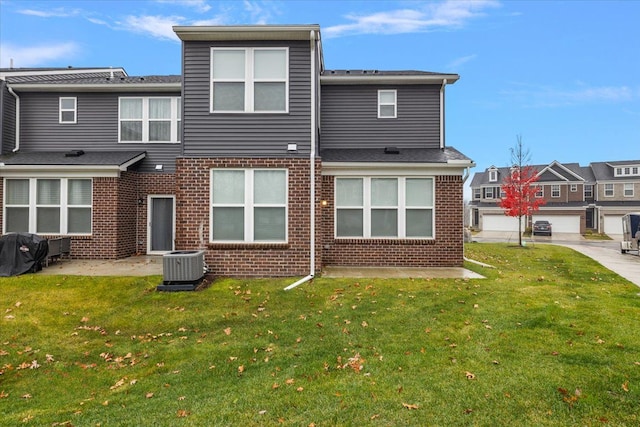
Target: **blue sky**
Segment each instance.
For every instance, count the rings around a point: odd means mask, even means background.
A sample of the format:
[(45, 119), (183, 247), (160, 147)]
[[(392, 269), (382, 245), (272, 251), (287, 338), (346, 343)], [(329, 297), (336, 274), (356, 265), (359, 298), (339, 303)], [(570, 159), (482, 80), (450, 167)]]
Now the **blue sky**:
[(510, 151), (520, 134), (534, 164), (547, 164), (553, 161), (576, 162), (586, 166), (589, 162), (640, 159), (640, 1), (383, 1), (250, 1), (177, 0), (43, 1), (0, 0), (0, 65), (7, 68), (11, 57), (15, 67), (73, 66), (78, 67), (124, 67), (130, 75), (180, 74), (180, 44), (170, 28), (174, 25), (320, 24), (327, 69), (417, 70), (458, 73), (462, 79), (447, 88), (447, 145), (454, 146), (478, 163), (472, 174), (493, 165), (506, 166), (510, 161)]

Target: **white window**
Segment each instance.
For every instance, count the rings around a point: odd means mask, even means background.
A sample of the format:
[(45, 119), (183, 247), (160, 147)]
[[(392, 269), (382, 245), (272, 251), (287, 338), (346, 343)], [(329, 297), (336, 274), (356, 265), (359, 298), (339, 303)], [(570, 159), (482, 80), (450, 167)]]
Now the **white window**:
[(551, 186), (551, 197), (554, 198), (559, 198), (560, 196), (560, 185), (556, 184), (552, 185)]
[(615, 176), (622, 176), (623, 173), (623, 169), (621, 167), (617, 167), (616, 169), (615, 167)]
[(119, 142), (179, 142), (181, 138), (181, 97), (120, 97), (119, 102)]
[(378, 118), (397, 118), (397, 90), (378, 90)]
[(489, 171), (489, 181), (492, 182), (496, 182), (497, 180), (497, 170), (493, 169)]
[(484, 189), (485, 194), (485, 198), (488, 199), (493, 199), (494, 197), (494, 191), (493, 187), (488, 187)]
[(91, 233), (92, 205), (92, 179), (45, 179), (26, 178), (22, 179), (5, 179), (5, 209), (4, 232), (25, 232), (41, 234), (78, 234), (83, 235)]
[(282, 169), (211, 169), (211, 231), (210, 242), (287, 242), (288, 195), (287, 176), (287, 171)]
[(613, 197), (614, 195), (614, 184), (612, 183), (608, 183), (604, 184), (604, 196), (607, 197)]
[(281, 113), (288, 112), (289, 73), (288, 48), (211, 48), (211, 112)]
[(624, 197), (633, 197), (634, 195), (634, 184), (632, 183), (624, 183)]
[(638, 175), (639, 173), (639, 168), (637, 167), (633, 167), (632, 170), (632, 175)]
[(434, 184), (432, 178), (402, 177), (398, 178), (372, 177), (335, 178), (335, 237), (340, 238), (398, 238), (421, 239), (434, 238)]
[(584, 197), (588, 199), (593, 198), (593, 185), (585, 185), (584, 188)]
[(577, 184), (571, 184), (570, 187), (570, 191), (573, 192), (577, 192), (578, 186)]
[(536, 189), (535, 197), (538, 198), (543, 198), (544, 196), (544, 188), (542, 185), (538, 185)]
[(481, 197), (481, 188), (475, 188), (474, 191), (474, 199), (480, 199)]
[(77, 123), (77, 97), (59, 97), (59, 124), (73, 124)]

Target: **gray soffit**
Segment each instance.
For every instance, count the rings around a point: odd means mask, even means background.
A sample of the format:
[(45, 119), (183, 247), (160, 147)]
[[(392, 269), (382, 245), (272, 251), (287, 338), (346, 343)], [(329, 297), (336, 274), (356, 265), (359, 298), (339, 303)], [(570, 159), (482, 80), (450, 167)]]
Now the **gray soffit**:
[(460, 78), (458, 74), (433, 72), (410, 70), (384, 71), (380, 70), (325, 70), (321, 75), (320, 80), (322, 84), (370, 84), (374, 83), (385, 84), (441, 84), (446, 80), (446, 84), (453, 84)]
[(321, 150), (320, 154), (323, 162), (330, 163), (412, 163), (435, 164), (455, 164), (460, 166), (473, 165), (473, 161), (452, 147), (448, 147), (444, 149), (434, 148), (398, 148), (398, 153), (394, 154), (386, 153), (384, 148), (376, 149), (331, 149)]
[(240, 26), (174, 26), (173, 30), (182, 41), (215, 41), (244, 40), (248, 41), (271, 40), (311, 40), (311, 31), (315, 34), (320, 32), (320, 25), (310, 24), (312, 25), (262, 25)]

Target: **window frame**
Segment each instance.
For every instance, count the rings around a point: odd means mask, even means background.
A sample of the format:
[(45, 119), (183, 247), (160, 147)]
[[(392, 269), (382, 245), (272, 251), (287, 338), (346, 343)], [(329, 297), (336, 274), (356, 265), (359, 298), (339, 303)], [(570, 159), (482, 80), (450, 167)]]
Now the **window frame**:
[[(379, 89), (377, 93), (378, 93), (378, 119), (396, 119), (398, 116), (398, 108), (397, 89)], [(388, 94), (393, 93), (394, 98), (393, 102), (382, 102), (382, 94)], [(393, 115), (384, 115), (381, 108), (385, 106), (393, 106)]]
[[(210, 61), (209, 70), (210, 74), (209, 79), (209, 95), (210, 113), (215, 114), (289, 114), (290, 90), (290, 58), (289, 47), (283, 46), (274, 46), (272, 47), (211, 47), (209, 57)], [(214, 53), (217, 51), (244, 51), (245, 57), (244, 67), (245, 67), (243, 79), (214, 79)], [(260, 79), (255, 77), (255, 72), (254, 68), (255, 60), (255, 53), (261, 51), (283, 51), (285, 54), (285, 75), (284, 79)], [(221, 82), (238, 83), (242, 82), (244, 85), (244, 110), (214, 110), (214, 85), (216, 81)], [(284, 110), (255, 110), (255, 84), (261, 82), (265, 83), (274, 82), (281, 82), (285, 84), (284, 92), (285, 102)]]
[(604, 183), (603, 190), (604, 197), (614, 197), (615, 195), (614, 183)]
[(578, 186), (578, 184), (573, 183), (571, 184), (570, 185), (570, 192), (577, 192)]
[(537, 185), (537, 187), (534, 197), (539, 198), (543, 198), (544, 196), (544, 186), (542, 185)]
[[(59, 99), (59, 124), (77, 124), (77, 97), (64, 97), (60, 96)], [(63, 108), (63, 100), (73, 100), (73, 108)], [(73, 120), (64, 120), (62, 115), (66, 112), (73, 112)]]
[[(35, 178), (31, 177), (8, 177), (3, 180), (4, 189), (3, 210), (3, 220), (2, 227), (3, 233), (12, 232), (7, 230), (7, 208), (28, 208), (28, 229), (22, 231), (34, 234), (51, 235), (90, 236), (93, 230), (93, 178), (80, 177), (76, 178), (42, 177)], [(58, 232), (38, 231), (38, 209), (43, 207), (59, 209), (60, 216), (59, 223)], [(54, 204), (39, 203), (37, 199), (38, 193), (38, 181), (42, 180), (51, 180), (58, 181), (60, 189), (58, 202)], [(29, 204), (11, 204), (7, 203), (8, 190), (8, 181), (28, 180), (28, 184), (29, 192), (28, 196)], [(89, 181), (91, 204), (71, 204), (69, 201), (69, 185), (70, 181)], [(89, 230), (86, 232), (69, 232), (69, 211), (72, 209), (89, 209)]]
[[(182, 108), (180, 96), (118, 96), (118, 144), (176, 144), (181, 142), (182, 124)], [(150, 118), (150, 99), (157, 100), (167, 99), (170, 100), (170, 119), (162, 119)], [(142, 102), (142, 117), (133, 119), (122, 119), (122, 100), (140, 99)], [(150, 131), (150, 124), (153, 122), (163, 122), (170, 122), (170, 136), (169, 140), (160, 140), (158, 141), (149, 139)], [(122, 140), (122, 121), (133, 122), (142, 122), (141, 140)]]
[(584, 195), (585, 199), (589, 199), (593, 198), (593, 185), (589, 184), (585, 184), (584, 187)]
[(489, 171), (489, 182), (497, 182), (498, 178), (497, 177), (497, 169), (492, 169), (490, 170)]
[[(634, 183), (624, 183), (623, 186), (623, 196), (626, 197), (634, 197)], [(629, 192), (629, 188), (630, 186), (630, 190)]]
[(560, 198), (561, 196), (561, 188), (560, 184), (552, 184), (551, 187), (551, 197), (554, 198)]
[[(209, 194), (210, 199), (209, 208), (209, 244), (287, 244), (289, 239), (288, 229), (289, 221), (289, 171), (285, 168), (211, 168), (209, 174), (210, 191)], [(254, 199), (255, 177), (255, 171), (277, 171), (284, 172), (285, 176), (285, 204), (273, 203), (266, 204), (262, 203), (256, 203)], [(242, 207), (244, 210), (244, 216), (243, 220), (244, 228), (244, 240), (216, 240), (214, 234), (214, 207)], [(284, 208), (284, 217), (285, 233), (284, 240), (255, 240), (255, 220), (254, 209), (257, 207), (273, 207)], [(214, 203), (214, 186), (213, 184), (215, 171), (242, 171), (244, 180), (244, 199), (242, 203)]]
[[(433, 176), (374, 176), (368, 175), (366, 176), (336, 176), (334, 183), (334, 205), (333, 209), (334, 219), (334, 239), (339, 240), (343, 239), (386, 240), (432, 240), (436, 238), (435, 179)], [(372, 203), (372, 188), (371, 183), (373, 179), (396, 179), (397, 197), (397, 206), (374, 206)], [(397, 225), (396, 236), (372, 236), (372, 211), (378, 209), (396, 209), (397, 215)], [(362, 223), (362, 236), (338, 236), (338, 210), (361, 209), (363, 214)], [(337, 200), (338, 182), (341, 179), (360, 179), (362, 182), (362, 194), (363, 198), (362, 205), (350, 205), (338, 206)], [(420, 237), (407, 236), (407, 225), (406, 218), (409, 210), (429, 210), (431, 213), (431, 236), (418, 236)], [(431, 205), (407, 206), (406, 194), (407, 190), (407, 180), (411, 179), (421, 179), (430, 181), (431, 196)]]

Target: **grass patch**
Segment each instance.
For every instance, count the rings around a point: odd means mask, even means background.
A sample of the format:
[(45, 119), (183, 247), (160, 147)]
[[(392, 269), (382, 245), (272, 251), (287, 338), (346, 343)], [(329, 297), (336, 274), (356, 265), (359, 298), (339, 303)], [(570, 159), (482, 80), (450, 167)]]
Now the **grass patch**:
[(155, 293), (160, 277), (118, 278), (33, 275), (0, 279), (0, 425), (154, 426), (265, 425), (536, 425), (637, 425), (640, 394), (640, 299), (637, 287), (584, 256), (565, 247), (546, 245), (520, 248), (514, 245), (476, 243), (466, 247), (466, 257), (495, 266), (494, 270), (469, 263), (467, 267), (488, 277), (481, 280), (357, 280), (317, 279), (288, 292), (281, 291), (292, 279), (244, 280), (220, 279), (201, 292)]
[(611, 237), (603, 233), (598, 233), (591, 230), (587, 230), (583, 235), (583, 236), (586, 240), (607, 241), (613, 240)]

